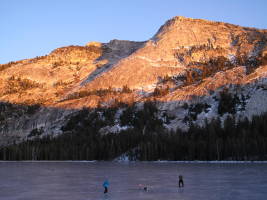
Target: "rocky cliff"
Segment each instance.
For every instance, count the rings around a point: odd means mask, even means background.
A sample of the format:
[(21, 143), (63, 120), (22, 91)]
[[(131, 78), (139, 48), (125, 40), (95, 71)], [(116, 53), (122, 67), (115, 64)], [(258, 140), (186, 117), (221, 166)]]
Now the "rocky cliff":
[[(53, 51), (49, 55), (9, 63), (0, 65), (0, 127), (1, 145), (7, 144), (24, 139), (34, 130), (41, 130), (39, 136), (49, 134), (56, 135), (62, 133), (61, 128), (71, 115), (85, 107), (92, 109), (96, 107), (119, 107), (116, 116), (118, 120), (121, 112), (120, 104), (137, 104), (141, 108), (144, 101), (154, 101), (161, 111), (157, 117), (164, 119), (167, 115), (169, 120), (165, 124), (166, 129), (188, 128), (188, 123), (195, 123), (204, 126), (204, 120), (220, 117), (222, 121), (229, 115), (233, 115), (240, 119), (249, 118), (267, 111), (267, 30), (243, 27), (226, 23), (180, 17), (174, 17), (166, 22), (150, 40), (140, 42), (113, 40), (108, 43), (90, 42), (84, 46), (71, 46), (59, 48)], [(105, 132), (120, 130), (115, 127), (102, 127)]]

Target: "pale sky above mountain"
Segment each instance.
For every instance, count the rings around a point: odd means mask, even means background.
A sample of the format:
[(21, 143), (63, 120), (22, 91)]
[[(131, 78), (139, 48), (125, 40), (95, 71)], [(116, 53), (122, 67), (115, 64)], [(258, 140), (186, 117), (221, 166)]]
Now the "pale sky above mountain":
[(98, 0), (96, 1), (88, 0), (0, 0), (0, 25), (1, 29), (0, 40), (0, 63), (5, 63), (12, 61), (44, 55), (56, 48), (71, 45), (83, 45), (90, 41), (108, 42), (109, 40), (118, 39), (141, 41), (151, 38), (165, 21), (175, 16), (181, 16), (226, 22), (244, 26), (260, 28), (267, 28), (266, 0), (226, 0), (222, 1), (206, 0), (136, 0), (132, 1), (122, 0)]

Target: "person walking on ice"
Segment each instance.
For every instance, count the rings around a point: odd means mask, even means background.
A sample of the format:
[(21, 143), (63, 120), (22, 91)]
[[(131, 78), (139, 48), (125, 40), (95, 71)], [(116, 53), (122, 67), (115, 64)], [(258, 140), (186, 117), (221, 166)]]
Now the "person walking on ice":
[(108, 193), (109, 181), (107, 180), (105, 180), (103, 184), (104, 189), (104, 193)]
[(181, 187), (185, 187), (184, 186), (183, 176), (181, 175), (179, 175), (179, 188)]

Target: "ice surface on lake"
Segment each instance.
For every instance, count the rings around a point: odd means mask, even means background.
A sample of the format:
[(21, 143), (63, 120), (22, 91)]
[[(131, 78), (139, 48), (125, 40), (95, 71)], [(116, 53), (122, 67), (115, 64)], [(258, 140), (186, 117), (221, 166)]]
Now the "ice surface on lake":
[[(146, 162), (127, 163), (105, 162), (4, 162), (0, 162), (0, 199), (3, 200), (140, 200), (226, 200), (267, 200), (267, 164), (241, 164), (229, 163), (225, 164), (189, 163), (172, 163), (164, 162), (160, 163)], [(110, 181), (109, 193), (104, 196), (102, 184), (105, 179)], [(178, 188), (178, 175), (182, 174), (184, 178), (185, 187), (181, 189)], [(139, 184), (148, 186), (148, 191), (146, 192), (141, 189)]]

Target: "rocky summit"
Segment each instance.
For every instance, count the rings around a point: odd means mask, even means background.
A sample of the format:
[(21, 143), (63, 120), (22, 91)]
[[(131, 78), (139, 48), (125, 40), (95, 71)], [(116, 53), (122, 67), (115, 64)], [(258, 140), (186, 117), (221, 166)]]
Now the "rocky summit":
[(190, 124), (205, 126), (206, 121), (218, 118), (223, 122), (229, 115), (238, 120), (250, 119), (267, 111), (267, 30), (239, 26), (226, 23), (180, 17), (174, 17), (161, 26), (157, 33), (148, 40), (139, 42), (120, 40), (112, 40), (108, 43), (90, 42), (84, 46), (71, 46), (59, 48), (44, 56), (1, 64), (0, 73), (0, 145), (8, 145), (28, 139), (42, 137), (46, 135), (58, 136), (65, 132), (62, 128), (74, 114), (85, 108), (92, 110), (99, 108), (105, 109), (116, 108), (113, 122), (100, 128), (101, 134), (116, 133), (132, 127), (121, 125), (121, 117), (126, 105), (134, 106), (137, 110), (142, 108), (145, 102), (153, 102), (159, 110), (156, 117), (162, 121), (165, 128), (169, 130), (174, 130), (178, 129), (187, 130)]

